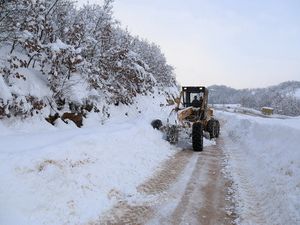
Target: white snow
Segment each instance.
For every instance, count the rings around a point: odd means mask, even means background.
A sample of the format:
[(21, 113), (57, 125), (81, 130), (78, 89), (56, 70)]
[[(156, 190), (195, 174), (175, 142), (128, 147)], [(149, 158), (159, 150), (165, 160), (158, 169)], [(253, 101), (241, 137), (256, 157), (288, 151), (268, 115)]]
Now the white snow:
[(71, 48), (73, 47), (64, 43), (59, 39), (57, 39), (55, 43), (52, 43), (48, 44), (48, 48), (49, 47), (54, 51), (60, 51), (62, 49), (66, 49)]
[[(163, 134), (150, 126), (151, 120), (158, 118), (166, 122), (172, 107), (157, 107), (166, 103), (166, 98), (155, 94), (148, 96), (138, 96), (133, 106), (110, 107), (110, 120), (92, 112), (84, 122), (84, 128), (78, 129), (71, 121), (68, 125), (58, 120), (55, 127), (50, 125), (42, 118), (35, 117), (22, 121), (18, 119), (0, 120), (0, 224), (18, 225), (23, 224), (38, 225), (85, 224), (96, 219), (121, 199), (141, 201), (141, 197), (135, 188), (151, 176), (161, 163), (181, 149), (171, 145), (163, 139)], [(227, 168), (234, 182), (235, 196), (239, 218), (237, 223), (245, 225), (256, 224), (285, 224), (289, 225), (300, 224), (300, 117), (263, 118), (255, 111), (239, 112), (240, 106), (230, 106), (227, 112), (217, 111), (216, 116), (224, 122), (220, 135), (224, 137)], [(47, 90), (37, 90), (27, 86), (23, 91), (40, 96), (48, 95)], [(215, 143), (207, 140), (204, 145), (210, 145)]]
[[(160, 162), (176, 152), (176, 148), (164, 141), (160, 132), (155, 130), (141, 117), (121, 123), (110, 123), (102, 126), (98, 125), (93, 127), (78, 129), (74, 128), (62, 129), (54, 128), (45, 129), (48, 125), (43, 125), (43, 132), (40, 128), (27, 133), (18, 131), (8, 130), (1, 125), (0, 148), (0, 178), (0, 212), (1, 224), (71, 224), (82, 223), (97, 218), (102, 211), (112, 206), (115, 201), (114, 197), (110, 196), (110, 192), (117, 192), (123, 197), (136, 195), (136, 186), (150, 175)], [(30, 123), (21, 125), (30, 129)]]
[[(110, 120), (105, 120), (98, 114), (92, 112), (84, 122), (84, 128), (78, 129), (72, 122), (68, 125), (61, 121), (57, 122), (55, 127), (48, 124), (43, 118), (35, 117), (22, 121), (16, 119), (0, 120), (0, 224), (7, 225), (19, 225), (24, 224), (37, 225), (86, 224), (97, 219), (120, 199), (131, 201), (142, 198), (135, 188), (152, 175), (161, 163), (181, 149), (171, 145), (163, 139), (163, 134), (159, 131), (153, 129), (150, 124), (152, 119), (162, 118), (165, 122), (172, 107), (159, 107), (160, 104), (166, 103), (165, 97), (159, 97), (155, 94), (151, 96), (140, 96), (136, 98), (136, 104), (132, 106), (120, 106), (110, 109), (111, 116)], [(206, 146), (215, 143), (207, 141)]]
[(11, 77), (10, 79), (10, 83), (13, 84), (10, 88), (10, 92), (20, 96), (34, 96), (40, 98), (42, 98), (46, 96), (51, 96), (51, 92), (50, 89), (47, 84), (48, 84), (47, 78), (37, 71), (32, 69), (22, 68), (18, 68), (17, 72), (25, 77), (25, 80), (21, 78), (21, 79)]
[(238, 214), (241, 216), (237, 224), (285, 224), (289, 225), (300, 224), (300, 123), (300, 118), (286, 119), (262, 118), (244, 115), (225, 112), (218, 112), (217, 114), (225, 123), (222, 133), (225, 140), (225, 147), (228, 163), (228, 169), (235, 184), (235, 188)]
[(5, 84), (2, 76), (0, 76), (0, 99), (1, 99), (5, 102), (6, 102), (12, 98), (11, 92), (10, 91), (6, 84)]
[(274, 108), (268, 107), (263, 107), (260, 109), (273, 110), (274, 110)]
[(299, 99), (300, 99), (300, 89), (297, 89), (295, 92), (294, 96)]
[(79, 75), (81, 74), (73, 74), (70, 79), (66, 82), (66, 87), (64, 91), (65, 92), (65, 96), (73, 102), (76, 103), (82, 104), (83, 99), (87, 99), (91, 94), (89, 93), (92, 92), (88, 90), (88, 85), (86, 81)]

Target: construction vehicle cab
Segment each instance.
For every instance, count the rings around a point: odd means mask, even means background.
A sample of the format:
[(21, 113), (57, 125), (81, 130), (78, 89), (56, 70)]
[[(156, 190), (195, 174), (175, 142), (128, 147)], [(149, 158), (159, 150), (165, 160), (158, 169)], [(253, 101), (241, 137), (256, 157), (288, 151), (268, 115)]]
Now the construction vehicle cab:
[[(188, 108), (189, 114), (194, 115), (192, 116), (198, 115), (198, 118), (195, 118), (194, 121), (195, 123), (195, 119), (198, 120), (202, 120), (206, 118), (207, 116), (208, 95), (208, 90), (206, 87), (200, 86), (199, 87), (193, 86), (184, 86), (186, 87), (182, 87), (181, 96), (181, 100), (183, 108)], [(194, 107), (193, 108), (189, 108), (190, 107)], [(183, 119), (181, 115), (180, 117)], [(194, 103), (196, 102), (197, 104)]]
[(184, 107), (188, 107), (193, 106), (192, 102), (195, 97), (200, 100), (202, 98), (203, 100), (202, 102), (200, 101), (200, 108), (206, 108), (207, 106), (208, 95), (208, 91), (207, 88), (200, 86), (202, 87), (182, 87), (182, 94), (183, 102), (182, 102)]

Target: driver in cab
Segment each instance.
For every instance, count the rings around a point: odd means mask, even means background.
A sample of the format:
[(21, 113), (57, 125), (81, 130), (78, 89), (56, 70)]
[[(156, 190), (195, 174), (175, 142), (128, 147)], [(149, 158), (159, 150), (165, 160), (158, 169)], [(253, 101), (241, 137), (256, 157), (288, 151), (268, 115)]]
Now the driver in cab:
[(203, 100), (202, 96), (200, 96), (200, 100), (198, 100), (197, 96), (194, 96), (194, 98), (191, 104), (194, 108), (195, 107), (200, 108), (202, 104)]

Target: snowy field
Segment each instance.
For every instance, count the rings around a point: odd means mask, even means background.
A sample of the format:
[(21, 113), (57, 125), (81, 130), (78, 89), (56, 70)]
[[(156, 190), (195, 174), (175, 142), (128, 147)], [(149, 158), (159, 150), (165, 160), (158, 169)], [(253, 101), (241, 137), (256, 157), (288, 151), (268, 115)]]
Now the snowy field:
[(225, 147), (228, 163), (227, 170), (234, 182), (237, 212), (240, 216), (238, 224), (248, 225), (253, 224), (282, 225), (291, 225), (300, 224), (300, 123), (300, 118), (283, 119), (269, 118), (263, 118), (227, 112), (217, 112), (218, 117), (224, 121), (224, 127), (222, 131), (226, 146)]

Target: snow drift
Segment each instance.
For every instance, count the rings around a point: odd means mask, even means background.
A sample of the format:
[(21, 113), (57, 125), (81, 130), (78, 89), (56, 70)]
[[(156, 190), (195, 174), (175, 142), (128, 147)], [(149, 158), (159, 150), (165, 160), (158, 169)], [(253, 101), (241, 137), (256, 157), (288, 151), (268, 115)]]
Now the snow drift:
[(300, 118), (288, 119), (269, 119), (219, 112), (218, 114), (225, 122), (223, 133), (225, 139), (228, 164), (228, 169), (235, 184), (236, 200), (237, 208), (240, 219), (239, 224), (264, 224), (277, 225), (287, 224), (291, 225), (300, 223), (300, 144)]
[(151, 175), (161, 162), (177, 152), (177, 148), (164, 141), (162, 133), (152, 128), (150, 124), (152, 118), (167, 118), (170, 107), (159, 107), (160, 102), (165, 101), (164, 97), (143, 97), (136, 98), (138, 109), (131, 106), (119, 106), (111, 110), (111, 119), (107, 121), (95, 114), (90, 114), (86, 120), (83, 128), (79, 129), (70, 123), (68, 126), (61, 121), (54, 126), (49, 125), (43, 118), (36, 116), (23, 122), (17, 119), (0, 121), (0, 182), (0, 224), (18, 225), (23, 224), (35, 225), (40, 224), (58, 225), (63, 224), (82, 224), (98, 218), (102, 212), (109, 209), (121, 198), (135, 199), (138, 195), (136, 187)]

